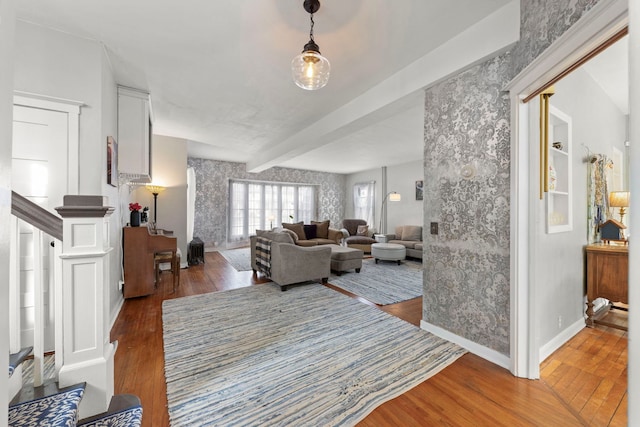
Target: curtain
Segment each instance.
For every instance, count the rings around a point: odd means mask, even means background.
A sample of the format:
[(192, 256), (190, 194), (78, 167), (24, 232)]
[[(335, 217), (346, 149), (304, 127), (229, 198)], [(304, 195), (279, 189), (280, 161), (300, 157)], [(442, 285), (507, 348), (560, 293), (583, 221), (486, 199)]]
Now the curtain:
[(354, 219), (364, 219), (372, 227), (375, 223), (375, 181), (369, 181), (371, 182), (359, 183), (354, 184), (353, 191), (354, 215)]

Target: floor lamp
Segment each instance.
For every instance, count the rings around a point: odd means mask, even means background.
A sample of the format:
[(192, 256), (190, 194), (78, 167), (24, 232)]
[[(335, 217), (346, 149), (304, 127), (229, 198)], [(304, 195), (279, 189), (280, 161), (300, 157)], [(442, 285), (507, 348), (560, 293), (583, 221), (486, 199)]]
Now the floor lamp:
[(385, 204), (387, 200), (395, 202), (401, 200), (401, 194), (398, 193), (394, 191), (392, 191), (387, 194), (383, 200), (381, 207), (380, 222), (379, 233), (381, 234), (385, 234), (386, 230), (386, 220), (385, 223), (385, 230), (382, 229), (383, 217), (383, 212), (385, 212), (384, 207), (385, 209)]
[(153, 194), (154, 200), (154, 223), (157, 227), (157, 197), (159, 193), (165, 190), (165, 187), (158, 185), (149, 184), (147, 185), (146, 186), (147, 190), (151, 192)]

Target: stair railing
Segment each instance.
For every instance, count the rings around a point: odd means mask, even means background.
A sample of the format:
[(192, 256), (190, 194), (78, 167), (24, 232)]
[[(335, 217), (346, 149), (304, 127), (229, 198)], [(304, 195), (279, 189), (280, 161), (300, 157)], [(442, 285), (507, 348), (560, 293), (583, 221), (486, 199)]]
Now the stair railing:
[[(21, 269), (21, 258), (22, 250), (20, 240), (20, 228), (22, 222), (33, 226), (33, 285), (34, 305), (33, 326), (34, 386), (39, 386), (43, 384), (44, 357), (45, 349), (45, 329), (47, 322), (53, 323), (54, 319), (53, 312), (59, 308), (49, 305), (49, 319), (45, 319), (45, 303), (44, 299), (45, 273), (48, 269), (49, 290), (54, 293), (61, 288), (56, 281), (61, 281), (61, 263), (57, 254), (62, 246), (63, 222), (60, 218), (15, 192), (12, 192), (12, 209), (10, 255), (10, 353), (16, 353), (22, 348), (21, 329), (21, 284), (23, 280)], [(14, 375), (10, 381), (9, 399), (22, 387), (22, 380), (18, 370), (18, 375)], [(52, 236), (54, 247), (49, 248), (48, 253), (44, 253), (43, 248), (46, 236)], [(62, 360), (56, 359), (56, 367), (61, 366)], [(59, 300), (54, 294), (56, 305)], [(59, 341), (56, 336), (55, 341), (57, 346)], [(48, 266), (43, 262), (48, 259)], [(57, 336), (59, 328), (55, 328)]]

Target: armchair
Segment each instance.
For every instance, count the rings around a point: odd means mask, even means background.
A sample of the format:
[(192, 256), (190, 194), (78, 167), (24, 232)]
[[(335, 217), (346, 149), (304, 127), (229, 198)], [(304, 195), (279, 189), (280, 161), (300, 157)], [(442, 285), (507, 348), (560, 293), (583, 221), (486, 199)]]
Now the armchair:
[(358, 227), (367, 225), (367, 221), (360, 219), (343, 219), (343, 227), (349, 232), (349, 236), (344, 239), (347, 245), (347, 246), (362, 250), (367, 253), (371, 253), (371, 244), (376, 243), (376, 242), (373, 236), (374, 231), (370, 226), (365, 235), (358, 235)]

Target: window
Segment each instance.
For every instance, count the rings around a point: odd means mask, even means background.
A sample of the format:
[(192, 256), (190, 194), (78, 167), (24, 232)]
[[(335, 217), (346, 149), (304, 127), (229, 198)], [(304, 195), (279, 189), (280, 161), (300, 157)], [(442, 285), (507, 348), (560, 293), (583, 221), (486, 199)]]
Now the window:
[(371, 225), (375, 223), (375, 216), (374, 212), (375, 202), (375, 181), (370, 181), (372, 182), (358, 183), (354, 184), (353, 191), (354, 213), (354, 218), (366, 220), (367, 224)]
[(245, 240), (258, 229), (264, 229), (279, 225), (283, 222), (303, 221), (307, 223), (316, 218), (317, 185), (279, 183), (252, 181), (242, 181), (230, 180), (229, 226), (228, 241), (233, 242)]

